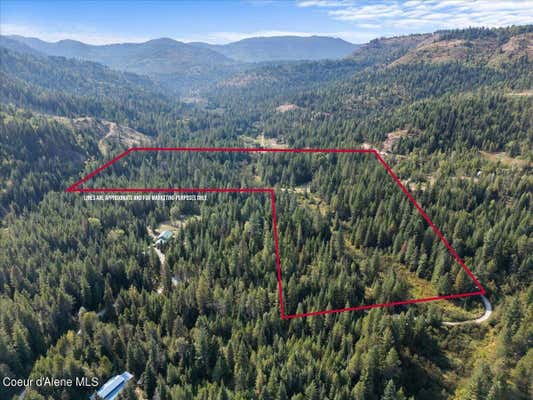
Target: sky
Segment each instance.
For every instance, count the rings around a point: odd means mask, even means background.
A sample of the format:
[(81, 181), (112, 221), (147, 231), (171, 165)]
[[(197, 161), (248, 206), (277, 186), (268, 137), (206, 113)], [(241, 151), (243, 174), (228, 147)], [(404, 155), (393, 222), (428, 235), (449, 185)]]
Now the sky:
[(200, 41), (216, 44), (222, 44), (250, 37), (287, 35), (306, 36), (317, 35), (339, 37), (353, 43), (364, 43), (375, 38), (475, 26), (495, 27), (533, 23), (533, 0), (408, 0), (402, 1), (386, 0), (307, 0), (285, 1), (251, 0), (233, 1), (227, 0), (159, 1), (27, 1), (0, 0), (0, 35), (14, 34), (35, 37), (49, 41), (72, 39), (93, 44), (132, 42), (141, 42), (155, 38), (168, 37), (185, 42)]

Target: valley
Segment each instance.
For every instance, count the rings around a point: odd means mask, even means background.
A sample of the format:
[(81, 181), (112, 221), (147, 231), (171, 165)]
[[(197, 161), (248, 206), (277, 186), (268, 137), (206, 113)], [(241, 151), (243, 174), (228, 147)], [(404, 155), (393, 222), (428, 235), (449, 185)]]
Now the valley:
[[(0, 375), (28, 379), (46, 376), (97, 379), (98, 387), (0, 387), (0, 397), (25, 400), (86, 399), (111, 379), (126, 372), (132, 375), (116, 399), (437, 400), (527, 400), (532, 394), (532, 213), (533, 111), (532, 24), (498, 28), (465, 28), (379, 38), (356, 44), (322, 35), (259, 37), (218, 44), (159, 38), (138, 43), (88, 44), (73, 40), (49, 41), (13, 35), (0, 37)], [(140, 201), (89, 201), (82, 192), (64, 190), (89, 175), (76, 189), (99, 191), (154, 188), (167, 193), (179, 188), (268, 188), (272, 191), (205, 193), (205, 200)], [(482, 285), (482, 294), (405, 304), (401, 301), (475, 292), (479, 288), (373, 154), (331, 154), (287, 153), (285, 149), (376, 149)], [(262, 148), (280, 152), (217, 152), (131, 151), (116, 162), (110, 161), (130, 148)]]

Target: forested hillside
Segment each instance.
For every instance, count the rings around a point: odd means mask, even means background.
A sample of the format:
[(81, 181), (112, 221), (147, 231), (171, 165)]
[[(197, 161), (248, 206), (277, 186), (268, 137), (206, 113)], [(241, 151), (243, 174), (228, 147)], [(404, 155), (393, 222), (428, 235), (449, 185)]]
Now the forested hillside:
[(17, 213), (40, 201), (44, 195), (51, 190), (61, 191), (64, 186), (66, 180), (82, 168), (85, 159), (91, 155), (97, 155), (95, 139), (91, 134), (75, 135), (67, 128), (45, 116), (36, 115), (31, 112), (7, 106), (0, 111), (0, 140), (1, 146), (0, 155), (2, 162), (2, 178), (0, 190), (1, 207), (0, 211), (3, 215), (9, 211)]
[[(125, 370), (135, 375), (118, 397), (124, 399), (435, 400), (528, 400), (533, 394), (533, 281), (533, 177), (533, 73), (531, 54), (531, 26), (498, 29), (472, 29), (376, 40), (361, 47), (347, 60), (257, 65), (196, 94), (203, 100), (194, 106), (181, 103), (165, 87), (137, 75), (118, 72), (98, 64), (17, 52), (17, 48), (1, 49), (0, 180), (0, 376), (25, 377), (98, 377), (100, 385)], [(285, 320), (280, 318), (271, 199), (267, 193), (207, 193), (204, 201), (88, 201), (83, 194), (63, 190), (131, 145), (133, 140), (159, 147), (374, 148), (384, 158), (485, 288), (494, 312), (482, 323), (468, 323), (486, 312), (479, 296)], [(81, 187), (269, 187), (275, 190), (285, 306), (289, 314), (473, 291), (477, 288), (373, 155), (259, 154), (222, 153), (193, 155), (136, 151), (84, 183)], [(30, 388), (25, 392), (25, 400), (85, 399), (95, 391), (94, 387)], [(152, 234), (170, 229), (175, 236), (158, 251), (154, 250)], [(20, 392), (0, 385), (0, 398), (17, 398)], [(462, 41), (443, 57), (443, 43)]]
[(42, 41), (38, 39), (18, 36), (12, 36), (10, 39), (21, 43), (43, 54), (96, 62), (118, 70), (122, 70), (140, 74), (157, 74), (182, 73), (188, 68), (196, 67), (204, 65), (222, 65), (235, 63), (234, 61), (215, 51), (205, 48), (200, 48), (168, 38), (163, 38), (151, 40), (144, 43), (128, 43), (105, 45), (90, 45), (72, 40), (65, 40), (53, 43)]
[(299, 60), (313, 60), (340, 59), (349, 55), (357, 46), (337, 38), (315, 36), (311, 37), (277, 37), (251, 38), (223, 45), (213, 45), (205, 43), (184, 43), (167, 38), (154, 39), (143, 43), (126, 43), (107, 45), (90, 45), (72, 40), (64, 40), (52, 43), (33, 38), (13, 35), (8, 37), (0, 35), (0, 42), (2, 47), (32, 55), (45, 55), (97, 62), (115, 69), (149, 76), (173, 92), (185, 96), (193, 94), (200, 89), (205, 89), (223, 80), (229, 79), (236, 73), (255, 69), (254, 63), (285, 62)]
[(190, 43), (198, 47), (211, 49), (224, 55), (232, 59), (244, 62), (255, 62), (299, 60), (315, 60), (344, 58), (357, 48), (358, 46), (338, 38), (315, 36), (308, 37), (288, 36), (280, 36), (276, 37), (263, 37), (249, 38), (223, 45), (212, 45), (205, 43)]

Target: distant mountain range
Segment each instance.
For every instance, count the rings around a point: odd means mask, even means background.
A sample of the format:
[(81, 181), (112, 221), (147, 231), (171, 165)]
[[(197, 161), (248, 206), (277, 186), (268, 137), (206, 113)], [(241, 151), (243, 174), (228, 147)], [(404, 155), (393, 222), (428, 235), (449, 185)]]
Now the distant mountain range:
[[(334, 59), (342, 58), (352, 53), (358, 46), (341, 39), (315, 36), (309, 37), (282, 36), (278, 37), (262, 37), (246, 39), (224, 45), (213, 45), (199, 42), (185, 43), (167, 38), (154, 39), (143, 43), (130, 43), (103, 45), (91, 45), (72, 40), (63, 40), (56, 42), (47, 42), (39, 39), (13, 35), (4, 37), (4, 42), (9, 39), (9, 47), (13, 50), (28, 52), (29, 49), (48, 55), (79, 59), (101, 63), (112, 68), (136, 73), (153, 74), (169, 74), (182, 72), (184, 69), (198, 67), (218, 67), (243, 63), (307, 60)], [(25, 46), (17, 49), (13, 41)]]
[(63, 40), (52, 43), (43, 41), (39, 39), (19, 36), (9, 36), (8, 38), (23, 44), (32, 49), (46, 55), (59, 56), (101, 63), (114, 69), (143, 74), (169, 74), (181, 72), (185, 69), (198, 66), (220, 66), (234, 64), (234, 61), (221, 54), (207, 48), (203, 48), (190, 45), (167, 38), (155, 39), (147, 42), (104, 45), (90, 45), (72, 40)]
[(338, 38), (325, 37), (321, 36), (301, 37), (293, 36), (280, 36), (278, 37), (258, 37), (245, 39), (235, 42), (223, 45), (214, 45), (198, 42), (190, 44), (200, 48), (206, 48), (218, 52), (231, 59), (243, 62), (261, 62), (289, 60), (287, 61), (306, 60), (339, 59), (347, 56), (357, 49), (359, 45), (353, 44)]
[(533, 25), (500, 29), (481, 29), (458, 31), (441, 31), (433, 33), (376, 39), (359, 46), (340, 39), (319, 36), (305, 37), (284, 36), (251, 38), (224, 45), (213, 45), (205, 43), (185, 43), (166, 38), (156, 39), (143, 43), (131, 43), (104, 45), (91, 45), (71, 40), (64, 40), (52, 43), (33, 38), (18, 36), (0, 36), (0, 46), (16, 52), (39, 56), (59, 56), (102, 64), (115, 70), (149, 76), (157, 86), (183, 97), (195, 96), (201, 91), (214, 87), (227, 90), (249, 88), (251, 93), (262, 93), (258, 87), (278, 93), (282, 86), (294, 91), (294, 87), (308, 88), (316, 82), (333, 81), (349, 77), (358, 71), (370, 67), (391, 68), (402, 65), (456, 63), (472, 66), (487, 66), (498, 69), (510, 63), (522, 62), (528, 65), (533, 58)]

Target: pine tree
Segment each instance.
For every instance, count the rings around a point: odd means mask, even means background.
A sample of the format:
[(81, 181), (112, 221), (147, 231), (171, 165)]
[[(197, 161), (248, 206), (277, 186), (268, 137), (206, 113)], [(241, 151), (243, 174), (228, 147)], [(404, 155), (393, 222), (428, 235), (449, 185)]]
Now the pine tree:
[(370, 381), (370, 379), (367, 371), (363, 371), (358, 383), (354, 387), (352, 391), (353, 399), (356, 400), (365, 400), (373, 397), (373, 385)]
[(487, 400), (497, 400), (505, 398), (506, 394), (502, 382), (498, 380), (496, 380), (492, 385), (487, 395)]
[(306, 387), (305, 392), (305, 399), (308, 400), (318, 400), (319, 398), (319, 394), (315, 382), (312, 382)]
[(210, 289), (208, 281), (205, 275), (206, 274), (202, 274), (198, 282), (198, 286), (196, 292), (196, 300), (198, 308), (201, 313), (206, 313), (211, 302), (210, 297)]
[(212, 372), (212, 379), (214, 382), (218, 382), (222, 380), (224, 378), (226, 369), (227, 367), (225, 364), (223, 357), (219, 355), (216, 362)]
[(397, 352), (394, 348), (390, 348), (385, 358), (383, 369), (383, 374), (386, 379), (391, 379), (396, 378), (400, 375), (401, 362)]
[(441, 295), (446, 295), (451, 294), (453, 288), (449, 273), (445, 273), (445, 274), (441, 276), (438, 280), (438, 293)]
[(388, 380), (388, 381), (382, 396), (380, 400), (398, 400), (396, 393), (396, 390), (394, 382), (392, 379)]
[(135, 383), (131, 380), (126, 383), (126, 384), (123, 389), (119, 394), (117, 397), (117, 400), (137, 400), (138, 396), (135, 392)]
[(442, 252), (441, 251), (437, 257), (436, 263), (433, 272), (431, 280), (433, 284), (436, 284), (446, 271), (447, 260), (447, 256)]
[(483, 400), (487, 397), (491, 384), (492, 379), (493, 377), (489, 367), (485, 362), (483, 362), (477, 366), (473, 374), (467, 387), (467, 400)]
[(281, 382), (278, 389), (276, 399), (279, 400), (288, 400), (288, 396), (286, 391), (285, 384), (282, 382)]
[(13, 328), (13, 341), (18, 358), (21, 365), (26, 365), (31, 359), (31, 350), (28, 339), (27, 335), (27, 331), (18, 321)]
[(155, 369), (153, 365), (153, 361), (150, 357), (146, 364), (145, 369), (143, 375), (143, 388), (146, 395), (149, 399), (153, 398), (155, 392), (157, 387), (157, 378)]
[(111, 278), (109, 274), (106, 278), (104, 292), (104, 296), (103, 300), (105, 313), (106, 318), (111, 319), (114, 317), (114, 302), (113, 293), (110, 282)]
[(470, 277), (468, 276), (463, 268), (461, 268), (458, 273), (455, 280), (454, 286), (454, 290), (458, 293), (464, 293), (468, 291), (471, 283)]

